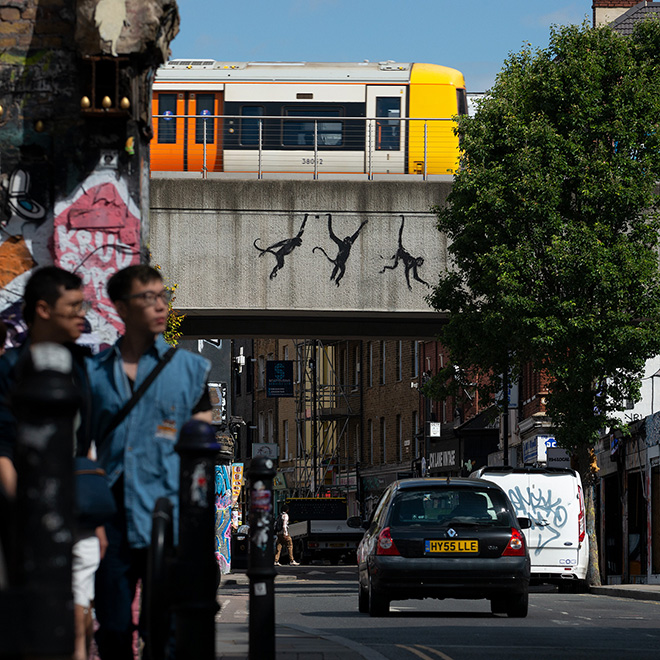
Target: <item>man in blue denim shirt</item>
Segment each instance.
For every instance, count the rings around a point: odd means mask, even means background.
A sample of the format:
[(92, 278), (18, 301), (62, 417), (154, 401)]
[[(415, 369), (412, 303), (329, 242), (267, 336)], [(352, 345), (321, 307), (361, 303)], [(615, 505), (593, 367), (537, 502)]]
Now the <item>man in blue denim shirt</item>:
[(108, 549), (96, 575), (96, 613), (100, 628), (95, 635), (102, 660), (132, 660), (132, 606), (137, 582), (145, 577), (147, 548), (150, 543), (152, 510), (158, 498), (167, 496), (174, 505), (174, 521), (178, 521), (179, 458), (174, 449), (181, 427), (192, 417), (211, 422), (211, 406), (206, 385), (210, 363), (199, 355), (178, 349), (125, 419), (104, 439), (104, 433), (111, 421), (170, 348), (161, 335), (166, 327), (171, 292), (164, 287), (160, 273), (150, 266), (136, 265), (117, 272), (108, 282), (108, 294), (125, 325), (125, 333), (115, 345), (95, 357), (89, 367), (94, 429), (93, 437), (102, 439), (98, 447), (98, 459), (108, 476), (117, 502), (118, 514), (106, 527)]

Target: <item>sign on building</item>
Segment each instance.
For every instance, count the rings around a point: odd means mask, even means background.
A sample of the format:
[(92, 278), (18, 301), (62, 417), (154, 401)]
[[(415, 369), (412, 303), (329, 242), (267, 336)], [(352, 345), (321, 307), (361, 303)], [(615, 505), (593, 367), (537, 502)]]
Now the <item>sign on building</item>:
[(266, 393), (267, 397), (276, 397), (281, 398), (294, 396), (293, 385), (293, 361), (287, 360), (282, 360), (276, 361), (270, 360), (266, 362)]
[(273, 459), (277, 459), (278, 455), (278, 445), (275, 443), (252, 443), (252, 459), (259, 456)]

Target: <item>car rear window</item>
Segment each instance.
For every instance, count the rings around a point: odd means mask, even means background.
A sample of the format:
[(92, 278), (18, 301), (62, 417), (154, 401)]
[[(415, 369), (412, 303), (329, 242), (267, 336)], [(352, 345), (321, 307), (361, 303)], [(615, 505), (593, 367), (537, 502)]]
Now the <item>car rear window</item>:
[(497, 490), (490, 488), (475, 488), (445, 487), (440, 489), (425, 489), (401, 491), (392, 503), (390, 525), (400, 525), (405, 526), (413, 524), (426, 525), (441, 525), (450, 521), (473, 523), (483, 523), (511, 525), (511, 518), (504, 494)]

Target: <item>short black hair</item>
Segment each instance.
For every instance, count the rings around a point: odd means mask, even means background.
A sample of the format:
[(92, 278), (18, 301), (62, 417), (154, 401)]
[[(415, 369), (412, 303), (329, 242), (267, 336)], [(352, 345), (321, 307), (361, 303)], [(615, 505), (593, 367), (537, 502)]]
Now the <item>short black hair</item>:
[(53, 306), (61, 296), (64, 290), (77, 290), (83, 287), (82, 279), (78, 275), (54, 266), (46, 266), (35, 271), (30, 277), (25, 287), (23, 298), (24, 302), (23, 311), (23, 317), (28, 325), (33, 324), (37, 302), (41, 300), (45, 301), (48, 305)]
[(162, 274), (155, 268), (145, 264), (137, 264), (125, 268), (118, 271), (112, 275), (107, 284), (107, 292), (110, 299), (113, 303), (124, 298), (129, 295), (135, 279), (144, 284), (157, 280), (162, 281)]
[(282, 507), (281, 511), (284, 512), (284, 513), (289, 511), (289, 506), (286, 504), (285, 503)]

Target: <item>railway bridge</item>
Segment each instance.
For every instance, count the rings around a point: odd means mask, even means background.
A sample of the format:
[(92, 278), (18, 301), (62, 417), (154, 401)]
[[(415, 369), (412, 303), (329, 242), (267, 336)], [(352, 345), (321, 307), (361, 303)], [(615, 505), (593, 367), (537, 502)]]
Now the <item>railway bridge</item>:
[(437, 229), (432, 206), (444, 204), (451, 186), (451, 177), (433, 177), (425, 181), (410, 175), (377, 180), (287, 178), (249, 179), (216, 174), (204, 179), (173, 173), (153, 173), (151, 182), (149, 239), (153, 262), (161, 266), (168, 280), (178, 285), (176, 307), (186, 314), (185, 331), (188, 336), (275, 337), (319, 338), (380, 336), (421, 338), (434, 336), (444, 316), (431, 310), (424, 299), (447, 262), (447, 240)]

